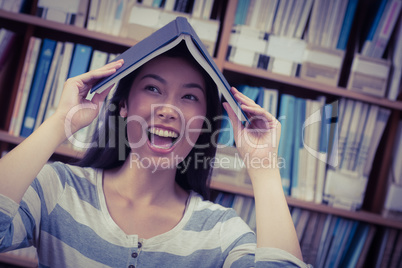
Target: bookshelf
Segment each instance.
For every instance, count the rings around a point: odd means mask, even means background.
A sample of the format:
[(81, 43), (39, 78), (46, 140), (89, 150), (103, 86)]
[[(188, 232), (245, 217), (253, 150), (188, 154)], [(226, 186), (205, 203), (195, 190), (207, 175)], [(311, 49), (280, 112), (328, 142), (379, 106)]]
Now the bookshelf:
[[(392, 101), (388, 99), (371, 96), (348, 90), (342, 87), (332, 86), (275, 73), (260, 69), (245, 66), (226, 61), (226, 57), (237, 5), (237, 1), (228, 0), (221, 3), (222, 14), (220, 29), (214, 56), (218, 67), (222, 70), (233, 85), (250, 81), (255, 84), (274, 84), (288, 92), (296, 95), (305, 94), (309, 96), (327, 95), (329, 99), (346, 98), (377, 105), (391, 110), (391, 115), (380, 146), (377, 152), (376, 158), (380, 166), (370, 175), (367, 193), (371, 198), (366, 200), (362, 211), (354, 212), (296, 199), (291, 197), (286, 197), (290, 206), (323, 213), (330, 214), (385, 227), (395, 228), (402, 232), (402, 222), (384, 218), (380, 214), (384, 202), (393, 146), (396, 134), (398, 120), (401, 116), (402, 106), (402, 99)], [(30, 36), (50, 37), (62, 41), (81, 42), (112, 53), (118, 53), (135, 44), (138, 41), (128, 38), (124, 38), (46, 20), (37, 17), (33, 15), (16, 13), (0, 10), (0, 26), (17, 32), (22, 42), (20, 55), (16, 59), (18, 64), (13, 67), (15, 71), (12, 77), (9, 95), (9, 100), (6, 107), (1, 108), (3, 112), (0, 116), (0, 150), (3, 151), (22, 142), (24, 138), (11, 135), (7, 131), (10, 123), (14, 103), (17, 95), (18, 83), (22, 73), (22, 69)], [(227, 192), (253, 197), (252, 189), (211, 181), (212, 190)], [(56, 155), (79, 159), (83, 154), (66, 145), (62, 145), (55, 151)], [(36, 1), (33, 1), (31, 14), (35, 14)], [(345, 60), (350, 61), (351, 55), (347, 54)], [(6, 261), (2, 256), (0, 261)]]

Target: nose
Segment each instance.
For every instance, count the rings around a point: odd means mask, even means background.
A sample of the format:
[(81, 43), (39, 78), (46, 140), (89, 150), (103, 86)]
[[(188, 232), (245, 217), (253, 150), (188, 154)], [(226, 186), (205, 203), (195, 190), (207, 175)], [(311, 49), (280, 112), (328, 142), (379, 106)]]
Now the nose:
[(157, 117), (163, 120), (174, 120), (178, 118), (179, 116), (178, 111), (176, 107), (170, 104), (160, 104), (162, 105), (158, 105), (156, 112)]

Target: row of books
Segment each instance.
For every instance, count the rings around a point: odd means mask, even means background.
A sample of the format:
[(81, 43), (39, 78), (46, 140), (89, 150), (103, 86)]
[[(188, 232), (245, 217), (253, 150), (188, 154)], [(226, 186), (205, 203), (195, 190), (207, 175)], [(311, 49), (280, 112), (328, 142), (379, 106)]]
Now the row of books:
[[(368, 267), (365, 265), (370, 265), (374, 267), (400, 267), (402, 264), (401, 254), (402, 250), (402, 231), (393, 228), (381, 227), (371, 224), (348, 219), (330, 214), (326, 214), (294, 207), (290, 207), (291, 214), (296, 230), (297, 235), (305, 262), (311, 264), (315, 267)], [(254, 231), (256, 231), (255, 206), (253, 198), (245, 196), (219, 192), (214, 201), (224, 206), (233, 208), (238, 214), (250, 227)]]
[(116, 56), (102, 51), (94, 50), (89, 46), (81, 44), (75, 44), (71, 42), (62, 42), (49, 39), (43, 39), (33, 36), (30, 39), (20, 80), (9, 129), (9, 133), (13, 135), (27, 137), (47, 118), (53, 114), (59, 102), (64, 83), (69, 78), (83, 73), (89, 70), (101, 67)]
[[(287, 0), (255, 1), (243, 0), (238, 2), (234, 23), (231, 33), (226, 60), (238, 64), (266, 70), (288, 76), (295, 76), (303, 79), (326, 84), (333, 86), (338, 86), (340, 76), (342, 68), (350, 69), (348, 80), (347, 89), (363, 93), (396, 100), (400, 90), (401, 66), (401, 49), (400, 42), (401, 36), (395, 28), (401, 27), (400, 12), (401, 0), (387, 0), (379, 1), (387, 12), (382, 12), (383, 17), (377, 15), (381, 28), (380, 33), (375, 35), (376, 21), (364, 21), (364, 24), (372, 25), (372, 37), (368, 37), (362, 52), (355, 55), (354, 63), (347, 62), (348, 66), (344, 66), (344, 57), (350, 34), (357, 12), (358, 0), (327, 1), (321, 0)], [(378, 63), (371, 59), (376, 59), (374, 54), (365, 52), (372, 42), (377, 42), (381, 48), (380, 57), (389, 56)], [(372, 41), (379, 35), (380, 41)], [(391, 36), (395, 36), (394, 40), (390, 43)], [(384, 51), (389, 47), (388, 52), (385, 56)]]
[(357, 0), (328, 1), (316, 0), (276, 0), (266, 1), (258, 0), (254, 1), (242, 0), (238, 2), (234, 24), (229, 44), (229, 52), (227, 58), (231, 62), (264, 69), (282, 74), (294, 76), (298, 75), (296, 66), (302, 63), (307, 43), (332, 49), (345, 50), (357, 5)]
[[(349, 209), (358, 209), (363, 200), (367, 179), (370, 174), (375, 154), (390, 114), (389, 110), (378, 106), (354, 100), (344, 98), (326, 105), (326, 97), (318, 97), (317, 100), (300, 98), (286, 94), (278, 95), (278, 91), (241, 85), (240, 90), (276, 116), (281, 123), (281, 137), (278, 149), (278, 165), (280, 169), (285, 194), (300, 199), (320, 203), (324, 201), (334, 206), (342, 206)], [(231, 125), (224, 120), (218, 141), (222, 145), (235, 146)], [(356, 184), (346, 189), (358, 196), (346, 202), (348, 195), (341, 191), (344, 187), (339, 187), (339, 183), (356, 177)], [(232, 162), (231, 168), (237, 172), (241, 172), (243, 166), (236, 157), (230, 157)], [(225, 181), (225, 174), (234, 175), (218, 167), (215, 172), (215, 176)], [(247, 178), (239, 175), (240, 184), (248, 185)], [(218, 157), (229, 157), (228, 155), (218, 151)], [(273, 108), (278, 110), (272, 112)]]

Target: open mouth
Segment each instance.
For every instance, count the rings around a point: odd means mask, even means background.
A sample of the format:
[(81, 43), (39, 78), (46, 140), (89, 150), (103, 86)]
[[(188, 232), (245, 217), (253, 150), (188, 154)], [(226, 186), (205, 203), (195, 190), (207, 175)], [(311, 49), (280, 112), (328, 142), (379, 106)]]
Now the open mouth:
[(174, 131), (161, 129), (161, 128), (152, 127), (148, 129), (148, 138), (152, 146), (157, 147), (155, 148), (167, 149), (171, 148), (177, 141), (179, 136), (179, 134)]

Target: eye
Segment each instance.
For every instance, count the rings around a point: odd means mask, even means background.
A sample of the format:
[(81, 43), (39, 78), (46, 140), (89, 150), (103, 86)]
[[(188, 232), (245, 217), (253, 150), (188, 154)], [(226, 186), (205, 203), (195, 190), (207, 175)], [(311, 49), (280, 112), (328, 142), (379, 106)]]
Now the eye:
[(197, 96), (190, 94), (186, 94), (188, 95), (183, 96), (183, 99), (186, 99), (194, 101), (198, 101), (199, 100)]
[(159, 89), (157, 87), (153, 86), (147, 86), (146, 85), (145, 90), (156, 93), (160, 93)]

